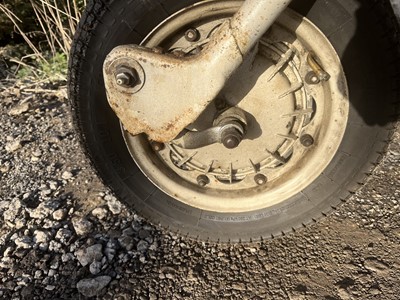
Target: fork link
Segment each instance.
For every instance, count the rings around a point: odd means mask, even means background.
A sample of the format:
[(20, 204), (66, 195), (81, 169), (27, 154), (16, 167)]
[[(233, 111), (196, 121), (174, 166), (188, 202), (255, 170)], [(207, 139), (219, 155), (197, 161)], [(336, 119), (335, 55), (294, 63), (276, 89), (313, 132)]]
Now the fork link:
[[(224, 87), (227, 81), (252, 51), (256, 49), (259, 40), (291, 2), (290, 0), (270, 0), (266, 1), (252, 0), (246, 0), (232, 18), (227, 18), (210, 38), (209, 42), (200, 54), (187, 57), (179, 57), (185, 53), (174, 52), (175, 56), (167, 55), (156, 52), (152, 49), (137, 45), (121, 45), (113, 49), (106, 57), (103, 67), (103, 72), (108, 101), (126, 130), (133, 135), (144, 133), (152, 140), (162, 143), (170, 142), (198, 118), (213, 100), (217, 97)], [(199, 34), (194, 28), (185, 32), (186, 41), (195, 41), (200, 38)], [(125, 67), (121, 72), (120, 67)]]
[(246, 132), (247, 122), (245, 112), (236, 107), (231, 107), (218, 115), (214, 121), (212, 127), (202, 131), (192, 131), (186, 130), (177, 138), (173, 140), (174, 144), (182, 148), (189, 149), (195, 149), (217, 143), (222, 143), (227, 149), (233, 149), (239, 146), (244, 137)]

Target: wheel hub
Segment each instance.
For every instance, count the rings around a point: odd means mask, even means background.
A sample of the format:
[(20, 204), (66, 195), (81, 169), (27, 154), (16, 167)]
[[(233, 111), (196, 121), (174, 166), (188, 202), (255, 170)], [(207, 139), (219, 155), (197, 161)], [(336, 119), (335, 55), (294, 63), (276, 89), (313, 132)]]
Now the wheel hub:
[[(284, 43), (276, 43), (265, 39), (260, 42), (257, 58), (252, 57), (240, 68), (237, 74), (232, 78), (219, 96), (226, 105), (234, 105), (247, 113), (249, 121), (246, 134), (240, 144), (241, 137), (235, 135), (234, 129), (226, 134), (226, 142), (233, 143), (229, 145), (209, 145), (203, 148), (187, 150), (181, 147), (174, 141), (167, 146), (171, 154), (170, 159), (174, 166), (184, 170), (190, 170), (218, 179), (208, 186), (223, 187), (227, 184), (235, 184), (244, 188), (255, 187), (257, 184), (253, 177), (260, 173), (274, 179), (273, 170), (283, 166), (289, 162), (295, 147), (299, 147), (299, 138), (303, 129), (311, 120), (314, 112), (313, 99), (308, 95), (296, 61), (299, 65), (301, 60), (295, 52)], [(206, 112), (189, 128), (197, 132), (212, 122), (210, 116), (216, 115), (218, 111), (217, 104), (208, 108)], [(244, 89), (250, 91), (245, 98), (237, 99)], [(255, 85), (255, 81), (261, 81), (265, 84)], [(288, 64), (283, 66), (282, 60)], [(260, 72), (262, 76), (255, 78)]]
[[(135, 162), (151, 181), (169, 195), (192, 206), (207, 210), (226, 212), (243, 212), (267, 207), (285, 200), (302, 190), (323, 172), (337, 150), (346, 126), (348, 111), (347, 87), (340, 61), (330, 43), (314, 25), (294, 12), (287, 10), (259, 43), (258, 50), (247, 58), (215, 100), (213, 105), (209, 105), (196, 121), (185, 129), (191, 132), (201, 132), (215, 125), (215, 118), (226, 108), (233, 107), (245, 112), (246, 122), (246, 134), (242, 136), (230, 133), (226, 135), (225, 144), (212, 144), (192, 149), (184, 149), (176, 140), (155, 149), (144, 136), (132, 136), (124, 132), (126, 143)], [(160, 25), (145, 39), (144, 44), (149, 47), (160, 46), (170, 51), (188, 55), (198, 53), (227, 16), (232, 15), (240, 5), (240, 1), (207, 1), (178, 13)], [(327, 81), (321, 80), (324, 71), (321, 65), (328, 71), (331, 78)], [(191, 39), (193, 30), (188, 38), (188, 29), (196, 29), (196, 39)], [(313, 64), (308, 63), (311, 50), (313, 54)], [(204, 17), (200, 20), (193, 22), (199, 14)], [(311, 72), (317, 77), (318, 82), (310, 77)]]

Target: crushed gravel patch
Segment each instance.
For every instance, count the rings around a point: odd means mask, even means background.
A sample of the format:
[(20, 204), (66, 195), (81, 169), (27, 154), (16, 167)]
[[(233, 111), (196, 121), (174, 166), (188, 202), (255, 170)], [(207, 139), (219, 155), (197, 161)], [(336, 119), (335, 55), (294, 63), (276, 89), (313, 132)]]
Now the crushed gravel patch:
[(149, 223), (119, 202), (95, 174), (79, 145), (79, 139), (73, 127), (65, 87), (61, 84), (49, 84), (26, 81), (2, 80), (0, 86), (0, 194), (0, 299), (83, 299), (91, 297), (101, 299), (324, 299), (398, 299), (400, 276), (400, 130), (396, 131), (386, 154), (370, 179), (354, 197), (321, 222), (289, 235), (255, 244), (217, 245), (194, 241), (165, 232)]

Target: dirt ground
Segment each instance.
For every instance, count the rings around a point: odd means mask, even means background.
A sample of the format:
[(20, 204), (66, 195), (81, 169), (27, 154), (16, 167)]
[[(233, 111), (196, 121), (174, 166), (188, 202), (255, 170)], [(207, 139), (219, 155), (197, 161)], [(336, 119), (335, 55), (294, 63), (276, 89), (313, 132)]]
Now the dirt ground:
[[(69, 104), (65, 97), (65, 86), (34, 83), (2, 81), (0, 96), (0, 126), (2, 134), (0, 138), (0, 299), (83, 299), (93, 297), (99, 299), (321, 299), (329, 300), (350, 299), (399, 299), (400, 289), (400, 130), (396, 130), (387, 152), (369, 180), (352, 198), (323, 220), (310, 227), (283, 237), (254, 244), (216, 245), (193, 241), (187, 238), (173, 235), (147, 222), (118, 202), (97, 177), (80, 147), (76, 132), (72, 125)], [(98, 257), (91, 257), (88, 253), (93, 245), (99, 245)]]

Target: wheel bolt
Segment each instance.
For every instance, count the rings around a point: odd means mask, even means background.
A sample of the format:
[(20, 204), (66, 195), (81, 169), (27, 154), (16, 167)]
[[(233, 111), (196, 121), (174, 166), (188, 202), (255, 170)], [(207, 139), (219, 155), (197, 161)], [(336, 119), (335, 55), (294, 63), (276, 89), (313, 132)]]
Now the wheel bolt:
[(256, 174), (258, 175), (255, 175), (254, 179), (257, 185), (261, 185), (260, 186), (265, 184), (267, 181), (267, 177), (265, 175), (261, 174)]
[(115, 77), (116, 82), (118, 86), (125, 87), (134, 87), (138, 82), (138, 76), (136, 70), (125, 67), (119, 67), (117, 70)]
[(199, 186), (204, 187), (208, 184), (210, 183), (210, 182), (209, 178), (205, 175), (199, 175), (197, 178), (197, 182)]
[(308, 147), (312, 146), (314, 143), (314, 139), (311, 135), (307, 134), (305, 134), (301, 136), (300, 141), (303, 146)]
[(189, 29), (185, 32), (185, 37), (187, 41), (192, 42), (197, 41), (199, 38), (200, 34), (198, 30), (193, 28)]

